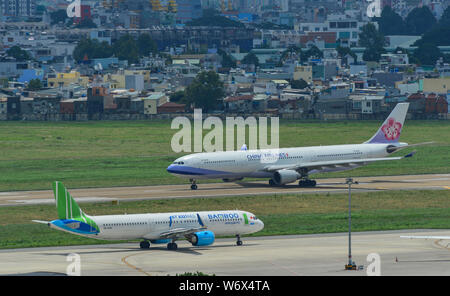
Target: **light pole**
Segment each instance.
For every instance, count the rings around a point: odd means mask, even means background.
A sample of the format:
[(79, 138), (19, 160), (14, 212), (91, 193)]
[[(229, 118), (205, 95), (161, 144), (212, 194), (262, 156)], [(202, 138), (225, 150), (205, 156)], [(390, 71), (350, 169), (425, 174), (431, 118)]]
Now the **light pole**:
[(351, 185), (354, 184), (358, 184), (358, 182), (353, 180), (352, 178), (347, 178), (346, 180), (346, 184), (348, 184), (348, 264), (345, 266), (347, 270), (351, 270), (356, 269), (356, 265), (353, 264), (351, 252)]

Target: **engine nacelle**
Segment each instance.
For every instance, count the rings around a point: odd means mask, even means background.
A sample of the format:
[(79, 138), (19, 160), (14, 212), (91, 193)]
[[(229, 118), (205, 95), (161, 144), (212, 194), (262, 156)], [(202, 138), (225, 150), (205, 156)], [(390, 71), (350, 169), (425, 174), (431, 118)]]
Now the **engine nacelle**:
[(214, 233), (210, 231), (200, 231), (202, 232), (197, 232), (192, 235), (190, 239), (190, 243), (191, 242), (193, 246), (206, 246), (210, 245), (214, 243), (215, 237)]
[(280, 170), (276, 172), (275, 171), (273, 179), (276, 185), (282, 185), (294, 182), (302, 176), (297, 172), (293, 170)]

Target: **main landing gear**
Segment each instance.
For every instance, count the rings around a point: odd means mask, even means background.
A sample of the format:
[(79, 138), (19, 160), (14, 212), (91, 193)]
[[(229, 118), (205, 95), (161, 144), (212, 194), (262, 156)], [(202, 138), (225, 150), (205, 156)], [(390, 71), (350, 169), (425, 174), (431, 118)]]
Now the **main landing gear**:
[(191, 190), (197, 190), (197, 188), (198, 188), (196, 184), (196, 180), (194, 179), (190, 179), (191, 185)]
[(316, 187), (316, 183), (317, 184), (315, 180), (305, 179), (303, 179), (299, 181), (299, 187), (305, 188), (309, 188)]
[(237, 240), (236, 243), (237, 246), (242, 246), (243, 243), (241, 239), (240, 240), (240, 235), (238, 235), (240, 234), (236, 235)]
[(308, 178), (308, 170), (306, 169), (302, 169), (299, 173), (301, 174), (301, 178), (298, 184), (299, 186), (300, 187), (305, 188), (309, 188), (316, 187), (316, 183), (317, 184), (315, 180), (312, 180)]
[(167, 245), (167, 249), (169, 250), (173, 250), (173, 251), (177, 250), (177, 244), (174, 242), (169, 243)]
[(140, 248), (143, 249), (149, 249), (150, 247), (150, 242), (148, 241), (141, 241), (140, 244)]

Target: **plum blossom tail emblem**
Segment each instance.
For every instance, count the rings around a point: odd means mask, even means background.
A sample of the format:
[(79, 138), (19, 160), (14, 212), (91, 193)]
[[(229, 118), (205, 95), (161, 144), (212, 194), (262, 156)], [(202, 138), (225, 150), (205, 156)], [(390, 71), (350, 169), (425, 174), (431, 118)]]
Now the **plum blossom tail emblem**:
[(402, 124), (398, 122), (396, 122), (394, 118), (389, 118), (387, 123), (383, 125), (381, 129), (384, 134), (386, 139), (389, 140), (395, 140), (399, 138), (400, 137), (400, 133), (402, 126)]

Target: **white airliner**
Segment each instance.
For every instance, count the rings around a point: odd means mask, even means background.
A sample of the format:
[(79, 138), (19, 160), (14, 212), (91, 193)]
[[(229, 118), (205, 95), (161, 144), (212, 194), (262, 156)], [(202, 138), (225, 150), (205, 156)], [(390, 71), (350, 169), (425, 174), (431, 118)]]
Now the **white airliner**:
[(413, 152), (403, 157), (385, 157), (390, 154), (404, 148), (428, 143), (410, 145), (400, 142), (399, 139), (409, 105), (409, 103), (398, 103), (394, 109), (375, 134), (367, 141), (361, 144), (339, 145), (287, 148), (260, 150), (247, 150), (190, 154), (177, 159), (167, 168), (168, 172), (174, 175), (191, 179), (191, 189), (197, 190), (196, 179), (215, 179), (220, 178), (227, 182), (241, 180), (245, 177), (258, 178), (270, 178), (269, 184), (278, 186), (294, 182), (300, 179), (299, 186), (304, 187), (316, 187), (316, 181), (308, 179), (309, 174), (350, 170), (373, 162), (399, 160), (413, 155)]
[(145, 249), (150, 247), (150, 243), (159, 244), (167, 244), (168, 250), (177, 250), (176, 240), (185, 238), (194, 246), (205, 246), (213, 244), (216, 235), (234, 235), (237, 239), (237, 245), (243, 245), (240, 235), (254, 233), (264, 228), (264, 223), (253, 214), (249, 212), (237, 210), (169, 213), (119, 215), (89, 216), (84, 213), (61, 182), (55, 181), (53, 187), (59, 220), (48, 221), (32, 220), (34, 222), (47, 224), (49, 227), (85, 237), (107, 240), (127, 240), (142, 239), (140, 247)]

